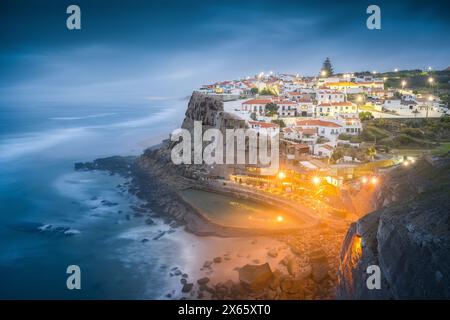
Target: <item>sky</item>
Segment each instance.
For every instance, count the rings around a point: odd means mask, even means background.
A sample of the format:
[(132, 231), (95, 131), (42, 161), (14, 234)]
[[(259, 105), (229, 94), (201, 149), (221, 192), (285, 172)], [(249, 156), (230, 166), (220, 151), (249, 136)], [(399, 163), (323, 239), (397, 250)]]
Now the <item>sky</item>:
[[(59, 0), (2, 0), (0, 14), (0, 102), (75, 104), (143, 103), (187, 96), (196, 87), (219, 80), (234, 79), (266, 71), (297, 73), (304, 75), (317, 75), (325, 57), (330, 57), (335, 71), (340, 72), (426, 68), (443, 69), (449, 66), (450, 46), (450, 2), (446, 1), (284, 1), (244, 0), (175, 1)], [(81, 30), (70, 31), (66, 27), (66, 7), (75, 3), (81, 7)], [(367, 6), (377, 4), (381, 9), (381, 30), (370, 30), (366, 28)]]

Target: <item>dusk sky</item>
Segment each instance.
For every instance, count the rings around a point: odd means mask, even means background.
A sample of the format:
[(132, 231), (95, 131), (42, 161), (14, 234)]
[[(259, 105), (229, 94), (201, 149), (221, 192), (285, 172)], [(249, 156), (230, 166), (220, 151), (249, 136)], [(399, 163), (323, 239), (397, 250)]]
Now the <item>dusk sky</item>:
[[(195, 88), (202, 84), (220, 80), (237, 78), (269, 70), (313, 75), (317, 74), (325, 57), (329, 56), (337, 72), (423, 68), (443, 69), (449, 66), (450, 46), (450, 2), (424, 1), (249, 1), (79, 1), (14, 1), (2, 1), (0, 16), (0, 102), (85, 103), (144, 103), (170, 97), (176, 98), (188, 95)], [(71, 3), (81, 6), (82, 30), (70, 31), (66, 28), (66, 9)], [(381, 7), (382, 30), (366, 29), (366, 7), (374, 3)]]

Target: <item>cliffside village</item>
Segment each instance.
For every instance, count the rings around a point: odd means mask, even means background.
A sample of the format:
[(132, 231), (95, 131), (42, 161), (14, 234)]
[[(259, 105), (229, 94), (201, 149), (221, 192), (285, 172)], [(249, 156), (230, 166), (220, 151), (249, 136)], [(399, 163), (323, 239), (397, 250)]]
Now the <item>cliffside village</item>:
[[(370, 117), (396, 118), (439, 117), (449, 111), (436, 95), (421, 96), (407, 89), (407, 83), (403, 80), (401, 89), (385, 89), (386, 78), (380, 78), (374, 73), (359, 77), (352, 73), (328, 76), (326, 71), (322, 70), (321, 75), (316, 77), (302, 77), (290, 74), (262, 73), (255, 76), (237, 80), (225, 81), (203, 86), (197, 90), (205, 94), (221, 96), (224, 102), (224, 110), (246, 120), (247, 127), (264, 134), (280, 133), (280, 162), (285, 171), (291, 171), (313, 179), (316, 184), (323, 180), (338, 187), (342, 186), (344, 181), (361, 178), (362, 183), (371, 182), (375, 183), (377, 168), (393, 165), (407, 160), (403, 157), (386, 155), (370, 155), (370, 146), (361, 147), (361, 141), (351, 138), (358, 136), (363, 130), (359, 113), (370, 111)], [(235, 181), (257, 184), (261, 183), (261, 176), (250, 174), (234, 176)], [(355, 151), (334, 154), (340, 146)]]

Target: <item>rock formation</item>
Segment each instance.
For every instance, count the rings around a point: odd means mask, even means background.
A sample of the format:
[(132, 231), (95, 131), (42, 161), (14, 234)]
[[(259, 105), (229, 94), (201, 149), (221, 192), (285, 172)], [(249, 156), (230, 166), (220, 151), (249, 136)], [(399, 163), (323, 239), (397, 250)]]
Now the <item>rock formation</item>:
[[(341, 260), (338, 281), (337, 298), (346, 299), (450, 299), (450, 163), (449, 158), (435, 159), (429, 157), (417, 163), (412, 167), (400, 167), (395, 169), (386, 176), (385, 181), (377, 198), (379, 209), (367, 215), (351, 225), (341, 249)], [(369, 275), (366, 271), (369, 265), (378, 265), (381, 272), (381, 289), (368, 289), (366, 282)]]

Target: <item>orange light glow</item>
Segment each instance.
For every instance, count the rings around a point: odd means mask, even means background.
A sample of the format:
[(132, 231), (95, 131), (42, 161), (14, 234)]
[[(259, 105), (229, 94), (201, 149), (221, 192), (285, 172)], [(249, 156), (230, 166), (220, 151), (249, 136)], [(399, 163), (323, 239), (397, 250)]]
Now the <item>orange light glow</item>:
[(371, 183), (374, 185), (378, 183), (378, 178), (376, 177), (372, 177), (371, 179)]
[(361, 256), (362, 252), (362, 240), (361, 236), (357, 235), (356, 235), (353, 241), (353, 252), (357, 257)]
[(410, 165), (409, 164), (409, 162), (410, 161), (407, 160), (403, 161), (403, 165), (406, 166)]
[(366, 184), (368, 182), (368, 178), (366, 177), (362, 177), (361, 181), (362, 181), (363, 184)]
[(285, 179), (286, 178), (286, 174), (282, 171), (281, 170), (278, 174), (278, 178), (281, 179)]
[(276, 220), (279, 222), (281, 222), (285, 219), (281, 216), (277, 216)]
[(317, 185), (320, 183), (320, 178), (318, 177), (313, 177), (312, 182)]

